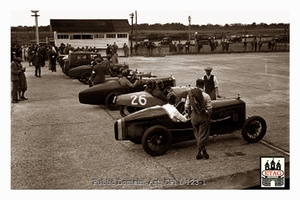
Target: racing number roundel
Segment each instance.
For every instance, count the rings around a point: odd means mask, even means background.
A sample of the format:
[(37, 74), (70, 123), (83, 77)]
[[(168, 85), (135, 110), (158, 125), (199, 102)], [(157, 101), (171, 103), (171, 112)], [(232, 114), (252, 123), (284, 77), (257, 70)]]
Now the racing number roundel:
[(135, 95), (131, 95), (131, 100), (132, 98), (131, 105), (136, 105), (141, 104), (139, 105), (145, 106), (147, 103), (147, 99), (144, 97), (147, 95), (141, 95), (139, 96)]

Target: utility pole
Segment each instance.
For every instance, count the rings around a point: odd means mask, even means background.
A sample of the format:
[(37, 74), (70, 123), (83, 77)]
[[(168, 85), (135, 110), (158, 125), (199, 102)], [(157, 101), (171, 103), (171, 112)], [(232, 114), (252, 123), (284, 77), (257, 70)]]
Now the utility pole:
[(191, 16), (188, 16), (189, 26), (188, 38), (190, 42), (190, 32), (191, 20)]
[(36, 17), (35, 18), (35, 22), (36, 30), (36, 44), (39, 45), (39, 39), (38, 24), (38, 19), (39, 15), (36, 14), (40, 11), (36, 10), (32, 10), (31, 12), (35, 14), (30, 16)]
[(137, 44), (137, 11), (135, 11), (135, 44)]
[(134, 14), (132, 13), (130, 14), (131, 22), (131, 33), (130, 42), (131, 40), (130, 51), (132, 57), (132, 52), (133, 46), (132, 42), (133, 36), (133, 20)]

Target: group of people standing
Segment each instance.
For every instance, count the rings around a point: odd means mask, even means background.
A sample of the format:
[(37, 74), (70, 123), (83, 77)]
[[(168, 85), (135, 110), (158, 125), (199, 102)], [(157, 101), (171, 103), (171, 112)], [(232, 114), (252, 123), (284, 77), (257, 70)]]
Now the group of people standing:
[(32, 63), (35, 67), (35, 76), (41, 78), (41, 67), (44, 67), (46, 64), (46, 60), (50, 59), (49, 60), (49, 70), (53, 71), (51, 72), (56, 72), (56, 62), (58, 55), (57, 51), (55, 47), (56, 46), (51, 46), (48, 53), (46, 51), (45, 53), (45, 48), (43, 46), (37, 45), (35, 49), (32, 51), (33, 55), (30, 61), (29, 60), (29, 64)]
[(29, 64), (29, 66), (33, 65), (35, 68), (35, 76), (41, 78), (41, 67), (44, 67), (46, 64), (46, 60), (49, 60), (49, 68), (52, 72), (56, 72), (56, 60), (58, 55), (56, 46), (52, 46), (34, 45), (26, 46), (24, 49), (26, 53), (23, 55), (21, 47), (14, 45), (11, 49), (11, 80), (12, 84), (11, 91), (11, 103), (17, 103), (24, 100), (29, 100), (25, 97), (25, 93), (27, 90), (27, 82), (25, 73), (26, 69), (21, 63), (23, 61), (22, 56)]

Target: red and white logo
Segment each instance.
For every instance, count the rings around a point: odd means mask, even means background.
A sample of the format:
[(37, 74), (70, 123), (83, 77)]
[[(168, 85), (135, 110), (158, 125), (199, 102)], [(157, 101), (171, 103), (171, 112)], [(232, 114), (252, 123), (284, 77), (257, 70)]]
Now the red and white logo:
[(284, 187), (285, 185), (285, 178), (284, 173), (285, 161), (284, 157), (261, 157), (261, 187), (271, 187), (269, 188), (276, 187)]

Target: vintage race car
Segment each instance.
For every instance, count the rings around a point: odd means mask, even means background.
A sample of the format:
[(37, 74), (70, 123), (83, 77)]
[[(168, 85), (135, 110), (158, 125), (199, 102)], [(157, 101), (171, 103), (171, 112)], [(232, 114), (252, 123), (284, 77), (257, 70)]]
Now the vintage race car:
[[(118, 120), (114, 124), (115, 139), (119, 141), (125, 140), (129, 140), (134, 143), (138, 144), (141, 143), (145, 152), (152, 156), (159, 156), (165, 154), (174, 142), (175, 143), (195, 139), (191, 122), (191, 120), (184, 122), (176, 122), (172, 121), (166, 111), (159, 105), (146, 108), (131, 114)], [(261, 116), (253, 116), (246, 119), (246, 103), (238, 97), (234, 99), (225, 99), (212, 101), (213, 108), (212, 112), (210, 130), (210, 135), (216, 135), (232, 133), (233, 131), (241, 129), (241, 133), (244, 140), (250, 143), (254, 143), (260, 141), (266, 133), (267, 127), (266, 122)], [(184, 100), (183, 100), (177, 104), (177, 109), (184, 113), (183, 108)]]
[[(92, 71), (92, 66), (91, 64), (89, 65), (84, 65), (70, 69), (68, 72), (69, 77), (74, 79), (78, 79), (81, 82), (85, 84), (88, 84), (88, 80), (91, 75)], [(138, 72), (136, 75), (138, 77), (156, 77), (151, 72), (147, 73)], [(109, 72), (110, 71), (107, 71), (106, 76), (107, 80), (108, 80), (118, 79), (119, 78), (115, 75), (112, 76)], [(124, 64), (119, 64), (115, 65), (112, 65), (118, 69), (123, 68), (124, 68)]]
[[(120, 113), (122, 117), (128, 116), (127, 115), (145, 108), (157, 105), (162, 105), (166, 104), (166, 101), (160, 99), (145, 91), (139, 91), (139, 92), (124, 94), (118, 95), (116, 98), (116, 104), (120, 109)], [(180, 102), (183, 98), (186, 98), (188, 90), (190, 89), (190, 87), (180, 86), (173, 86), (175, 87), (171, 87), (173, 91), (176, 95), (177, 96), (176, 103)]]
[(91, 64), (86, 64), (88, 65), (83, 65), (73, 68), (71, 68), (68, 72), (69, 77), (73, 79), (77, 79), (81, 82), (85, 84), (87, 84), (88, 80), (91, 75), (92, 71), (92, 67)]
[[(88, 80), (91, 75), (92, 71), (92, 66), (90, 65), (83, 65), (76, 67), (69, 70), (68, 72), (68, 76), (73, 79), (79, 79), (77, 80), (85, 84), (88, 84)], [(105, 76), (107, 80), (111, 80), (119, 78), (117, 77), (113, 77), (108, 73), (107, 72)]]
[(115, 100), (116, 96), (122, 94), (131, 93), (144, 90), (145, 85), (149, 79), (154, 80), (154, 81), (158, 79), (162, 80), (164, 84), (165, 88), (166, 87), (170, 86), (171, 87), (176, 85), (176, 81), (174, 77), (170, 76), (171, 77), (157, 78), (148, 78), (142, 77), (138, 85), (132, 88), (130, 87), (124, 87), (119, 84), (118, 80), (110, 80), (100, 84), (96, 85), (93, 86), (87, 89), (80, 92), (79, 95), (79, 102), (83, 104), (100, 105), (106, 105), (109, 109), (114, 110), (118, 108), (118, 107), (115, 102)]

